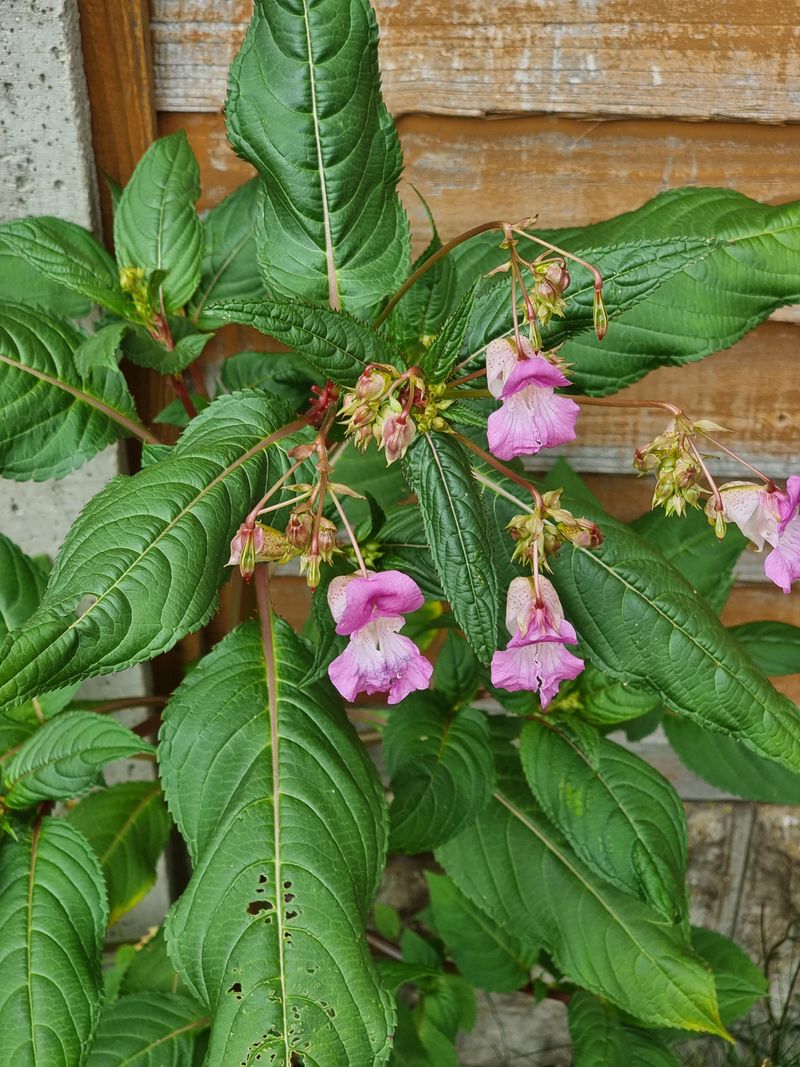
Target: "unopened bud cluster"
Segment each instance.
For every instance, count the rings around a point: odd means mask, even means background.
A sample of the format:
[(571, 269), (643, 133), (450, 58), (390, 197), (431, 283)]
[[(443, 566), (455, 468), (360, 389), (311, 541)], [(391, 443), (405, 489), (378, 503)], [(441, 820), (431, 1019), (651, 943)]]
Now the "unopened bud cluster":
[(359, 450), (365, 451), (372, 439), (385, 453), (388, 465), (403, 457), (418, 431), (445, 428), (439, 413), (442, 407), (438, 400), (445, 387), (427, 385), (416, 367), (401, 373), (392, 366), (375, 364), (366, 368), (356, 383), (353, 391), (345, 395), (342, 406), (347, 435)]
[(231, 543), (231, 554), (228, 562), (228, 566), (237, 566), (245, 580), (249, 581), (255, 570), (256, 564), (266, 562), (285, 563), (298, 554), (282, 531), (256, 521), (251, 523), (244, 522), (239, 528)]
[(508, 525), (509, 532), (516, 545), (513, 558), (534, 566), (547, 566), (547, 558), (556, 554), (564, 543), (568, 542), (582, 548), (596, 548), (603, 542), (603, 536), (597, 524), (583, 517), (577, 517), (561, 506), (562, 488), (543, 494), (540, 505), (535, 507), (531, 513), (514, 516)]
[(701, 499), (708, 491), (703, 485), (704, 473), (693, 440), (698, 431), (723, 429), (708, 420), (691, 421), (684, 414), (679, 414), (667, 425), (666, 430), (643, 448), (637, 450), (634, 455), (633, 465), (640, 475), (653, 474), (656, 480), (651, 507), (663, 507), (667, 515), (684, 516), (687, 506), (698, 509), (701, 505)]

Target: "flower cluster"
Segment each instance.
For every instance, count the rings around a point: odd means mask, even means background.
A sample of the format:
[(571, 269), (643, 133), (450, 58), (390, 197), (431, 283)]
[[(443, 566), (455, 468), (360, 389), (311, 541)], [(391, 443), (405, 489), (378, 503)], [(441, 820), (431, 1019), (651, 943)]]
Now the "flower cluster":
[(504, 337), (493, 341), (487, 346), (486, 359), (487, 386), (492, 395), (501, 400), (501, 407), (489, 416), (487, 429), (490, 451), (499, 458), (506, 460), (525, 454), (536, 454), (543, 448), (553, 447), (574, 439), (576, 419), (580, 409), (572, 399), (555, 394), (556, 389), (571, 384), (562, 369), (539, 352), (535, 352), (528, 338), (520, 337), (519, 342)]
[(694, 508), (700, 507), (702, 498), (706, 491), (703, 486), (703, 460), (695, 444), (696, 435), (724, 429), (709, 420), (690, 421), (682, 412), (677, 412), (663, 432), (647, 445), (634, 453), (633, 465), (640, 475), (653, 474), (656, 480), (651, 507), (663, 507), (667, 515), (685, 515), (687, 505)]
[(365, 450), (372, 439), (384, 450), (388, 466), (402, 458), (416, 435), (418, 423), (424, 423), (421, 429), (444, 429), (443, 420), (437, 421), (439, 406), (435, 401), (445, 387), (426, 384), (417, 367), (400, 373), (393, 366), (375, 364), (366, 368), (357, 381), (353, 391), (345, 395), (342, 406), (347, 435), (351, 438), (358, 449)]
[(256, 564), (268, 562), (285, 563), (298, 554), (284, 534), (270, 526), (255, 521), (249, 522), (245, 521), (240, 526), (231, 543), (231, 552), (227, 566), (237, 566), (245, 580), (249, 581), (254, 573)]

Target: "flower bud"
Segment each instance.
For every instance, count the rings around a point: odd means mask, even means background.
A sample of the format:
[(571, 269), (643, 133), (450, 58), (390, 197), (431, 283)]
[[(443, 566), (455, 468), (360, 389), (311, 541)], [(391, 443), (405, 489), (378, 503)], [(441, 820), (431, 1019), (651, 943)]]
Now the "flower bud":
[(309, 511), (300, 512), (294, 511), (289, 516), (285, 532), (288, 542), (297, 549), (305, 549), (310, 542), (313, 525), (313, 517)]
[(254, 523), (251, 527), (243, 522), (231, 542), (231, 553), (227, 566), (238, 566), (241, 574), (246, 581), (250, 580), (254, 572), (258, 553), (264, 548), (264, 531), (260, 523)]
[(318, 534), (318, 546), (319, 554), (324, 562), (330, 563), (336, 546), (336, 527), (334, 523), (323, 516), (320, 520)]
[(380, 444), (385, 450), (387, 466), (404, 456), (416, 433), (414, 422), (403, 413), (389, 415), (382, 421)]
[(608, 314), (605, 305), (601, 289), (595, 289), (594, 293), (593, 312), (593, 318), (594, 330), (597, 337), (598, 341), (602, 341), (608, 329)]
[(547, 264), (547, 268), (544, 275), (545, 280), (550, 283), (560, 297), (569, 286), (571, 281), (569, 273), (563, 260), (552, 260)]
[(389, 376), (375, 367), (367, 367), (358, 379), (355, 386), (355, 393), (361, 401), (372, 401), (377, 400), (383, 396), (389, 384)]

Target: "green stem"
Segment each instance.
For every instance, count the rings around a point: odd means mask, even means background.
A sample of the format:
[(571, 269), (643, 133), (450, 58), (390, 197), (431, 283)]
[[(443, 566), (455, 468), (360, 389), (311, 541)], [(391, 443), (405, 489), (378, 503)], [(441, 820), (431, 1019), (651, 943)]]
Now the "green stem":
[(524, 478), (465, 436), (453, 431), (452, 435), (463, 445), (477, 455), (485, 462), (503, 474), (516, 484), (523, 488), (533, 496), (537, 508), (542, 506), (542, 497), (538, 490)]

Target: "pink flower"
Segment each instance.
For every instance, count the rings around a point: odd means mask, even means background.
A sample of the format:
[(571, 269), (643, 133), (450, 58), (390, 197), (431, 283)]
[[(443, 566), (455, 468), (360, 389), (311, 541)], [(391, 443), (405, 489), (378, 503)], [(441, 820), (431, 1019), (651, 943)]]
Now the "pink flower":
[(570, 385), (569, 381), (560, 369), (544, 357), (534, 352), (529, 341), (522, 337), (521, 346), (524, 356), (520, 359), (514, 342), (504, 338), (493, 341), (487, 348), (487, 385), (493, 395), (501, 399), (501, 407), (489, 416), (487, 429), (490, 450), (499, 458), (507, 460), (523, 454), (534, 454), (546, 447), (553, 447), (575, 438), (575, 423), (580, 409), (572, 399), (555, 394), (555, 388)]
[(427, 688), (434, 668), (410, 639), (399, 634), (406, 613), (419, 609), (425, 600), (413, 579), (397, 571), (391, 570), (377, 574), (340, 576), (332, 580), (328, 592), (329, 607), (336, 623), (336, 633), (351, 636), (348, 646), (329, 666), (329, 677), (342, 696), (350, 702), (360, 691), (369, 694), (388, 692), (388, 704), (400, 703), (411, 691)]
[(563, 610), (555, 589), (549, 580), (540, 575), (538, 582), (540, 599), (537, 603), (533, 579), (518, 577), (510, 583), (507, 597), (506, 624), (512, 637), (505, 650), (495, 652), (491, 666), (492, 683), (497, 687), (512, 691), (526, 690), (539, 693), (542, 709), (546, 708), (557, 692), (561, 681), (577, 677), (585, 667), (583, 661), (569, 652), (564, 645), (577, 643), (577, 636), (571, 624), (564, 619)]
[(800, 475), (788, 478), (786, 491), (770, 489), (763, 485), (747, 482), (731, 482), (719, 487), (724, 506), (723, 515), (726, 521), (734, 523), (759, 551), (763, 550), (765, 542), (772, 546), (772, 550), (766, 557), (764, 567), (766, 576), (786, 593), (790, 592), (792, 583), (800, 578), (800, 517), (797, 512), (800, 505)]

